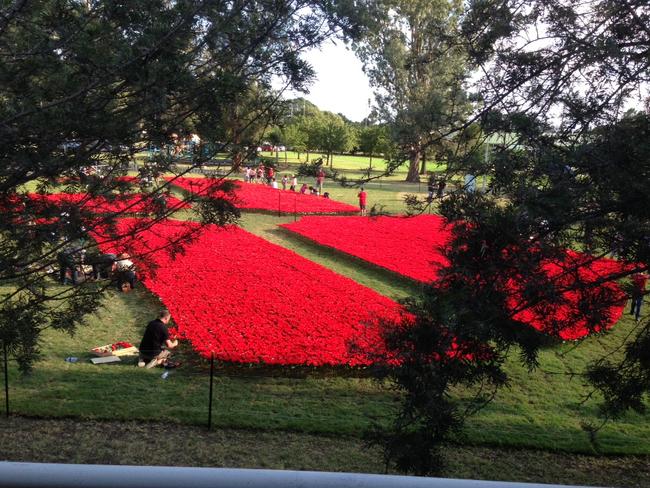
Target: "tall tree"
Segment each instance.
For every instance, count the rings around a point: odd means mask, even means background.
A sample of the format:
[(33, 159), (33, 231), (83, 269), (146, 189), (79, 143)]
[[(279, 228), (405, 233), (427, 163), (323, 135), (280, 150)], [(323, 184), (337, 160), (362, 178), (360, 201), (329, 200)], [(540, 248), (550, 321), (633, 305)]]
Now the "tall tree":
[(327, 112), (312, 120), (313, 142), (318, 148), (326, 152), (327, 156), (327, 162), (331, 168), (333, 165), (333, 156), (334, 152), (344, 152), (349, 150), (353, 147), (355, 140), (355, 135), (353, 129), (344, 123), (342, 118), (337, 115)]
[(286, 125), (298, 119), (308, 117), (314, 117), (319, 115), (321, 111), (315, 104), (301, 97), (302, 98), (291, 99), (284, 102), (284, 110), (282, 118), (280, 122), (282, 125)]
[(376, 19), (366, 31), (362, 41), (355, 45), (355, 50), (364, 64), (364, 70), (375, 88), (376, 110), (381, 119), (392, 127), (394, 139), (401, 149), (400, 159), (408, 161), (407, 181), (418, 181), (420, 164), (425, 148), (430, 156), (434, 156), (440, 139), (467, 114), (469, 107), (463, 85), (467, 75), (466, 54), (458, 38), (459, 24), (462, 11), (462, 2), (458, 0), (379, 0), (371, 2), (376, 14)]
[(296, 119), (289, 125), (285, 127), (283, 131), (284, 143), (287, 146), (297, 153), (298, 160), (300, 160), (301, 153), (305, 152), (307, 149), (308, 134), (306, 125), (302, 117), (297, 119)]
[[(483, 109), (475, 115), (484, 134), (507, 134), (502, 144), (491, 144), (488, 160), (475, 153), (449, 160), (450, 173), (484, 175), (490, 179), (490, 193), (456, 191), (441, 204), (441, 211), (453, 227), (453, 239), (446, 253), (449, 263), (440, 280), (406, 303), (413, 317), (389, 330), (387, 337), (391, 359), (400, 365), (382, 371), (405, 393), (400, 415), (396, 418), (391, 433), (383, 438), (385, 457), (401, 469), (424, 474), (440, 470), (440, 444), (461, 426), (466, 415), (482, 407), (509, 378), (502, 364), (514, 349), (527, 367), (536, 368), (540, 348), (579, 321), (593, 333), (607, 334), (608, 308), (623, 301), (617, 282), (648, 269), (650, 262), (650, 203), (647, 192), (650, 163), (650, 120), (647, 113), (627, 111), (630, 105), (642, 106), (640, 99), (647, 90), (650, 40), (648, 2), (599, 0), (593, 2), (476, 0), (470, 3), (463, 25), (467, 49), (483, 76), (477, 85)], [(613, 418), (629, 409), (644, 411), (650, 390), (650, 325), (646, 318), (617, 345), (619, 361), (611, 353), (579, 373), (603, 394), (602, 412)], [(613, 252), (623, 263), (600, 272), (596, 279), (585, 279), (585, 271), (598, 259)], [(533, 314), (545, 324), (542, 335), (521, 321), (523, 312)], [(452, 393), (457, 385), (470, 393), (462, 399)], [(564, 317), (552, 312), (562, 305), (572, 310)], [(548, 273), (548, 267), (558, 266), (560, 273)], [(567, 295), (578, 297), (576, 302), (568, 303)]]
[(369, 156), (369, 165), (372, 169), (372, 161), (374, 155), (382, 154), (387, 155), (390, 150), (390, 137), (388, 129), (385, 125), (370, 125), (370, 126), (362, 128), (359, 133), (358, 142), (360, 151)]

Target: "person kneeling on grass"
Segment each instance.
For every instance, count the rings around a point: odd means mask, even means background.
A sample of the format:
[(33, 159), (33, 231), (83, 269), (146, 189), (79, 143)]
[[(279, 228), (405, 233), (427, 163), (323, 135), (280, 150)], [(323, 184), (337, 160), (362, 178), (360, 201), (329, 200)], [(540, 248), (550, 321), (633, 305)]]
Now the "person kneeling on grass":
[(143, 338), (140, 345), (140, 358), (137, 366), (141, 367), (152, 368), (159, 365), (167, 367), (174, 367), (178, 365), (170, 360), (171, 355), (170, 350), (178, 346), (178, 340), (170, 338), (167, 326), (171, 317), (170, 312), (166, 309), (162, 309), (158, 315), (158, 318), (150, 322), (146, 327)]
[(116, 278), (117, 290), (122, 292), (124, 283), (127, 283), (132, 291), (135, 285), (136, 279), (135, 267), (134, 263), (130, 260), (130, 256), (126, 252), (119, 255), (114, 267)]

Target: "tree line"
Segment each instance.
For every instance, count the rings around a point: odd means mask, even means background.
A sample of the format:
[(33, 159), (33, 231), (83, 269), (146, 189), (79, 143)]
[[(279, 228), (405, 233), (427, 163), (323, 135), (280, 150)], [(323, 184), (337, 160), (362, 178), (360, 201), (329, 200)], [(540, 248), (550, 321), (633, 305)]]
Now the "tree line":
[[(267, 142), (276, 147), (282, 146), (297, 153), (298, 160), (305, 158), (305, 162), (309, 162), (312, 153), (324, 154), (326, 167), (334, 168), (334, 154), (362, 154), (369, 157), (369, 168), (373, 167), (373, 158), (389, 157), (393, 149), (389, 127), (385, 124), (373, 123), (368, 120), (353, 122), (343, 115), (320, 110), (317, 106), (303, 98), (282, 101), (280, 107), (282, 112), (277, 124), (270, 127), (257, 136), (258, 140)], [(376, 169), (382, 171), (386, 168), (383, 162), (379, 165), (375, 164)]]

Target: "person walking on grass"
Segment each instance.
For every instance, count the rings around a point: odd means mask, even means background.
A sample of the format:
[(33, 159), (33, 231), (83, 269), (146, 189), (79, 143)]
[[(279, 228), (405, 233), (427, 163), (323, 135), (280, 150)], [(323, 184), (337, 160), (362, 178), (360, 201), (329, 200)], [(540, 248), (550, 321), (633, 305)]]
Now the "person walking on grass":
[(635, 320), (638, 322), (640, 319), (640, 313), (644, 298), (646, 285), (648, 277), (645, 273), (638, 273), (632, 276), (632, 292), (631, 297), (632, 301), (631, 305), (630, 314), (635, 316)]
[(366, 216), (367, 194), (362, 186), (358, 194), (359, 204), (361, 215), (362, 216)]
[(438, 186), (437, 191), (436, 198), (440, 199), (443, 198), (446, 185), (446, 182), (443, 176), (438, 181)]
[(427, 183), (427, 192), (428, 190), (427, 202), (431, 203), (433, 199), (435, 191), (436, 182), (435, 181), (435, 177), (431, 171), (429, 175)]
[(323, 185), (325, 177), (325, 174), (322, 168), (322, 167), (318, 170), (317, 174), (316, 181), (319, 194), (322, 194), (323, 190)]
[(166, 309), (162, 309), (158, 314), (158, 318), (150, 322), (146, 328), (139, 348), (140, 354), (138, 365), (140, 367), (152, 368), (156, 366), (161, 365), (168, 367), (174, 367), (178, 365), (170, 360), (171, 353), (170, 350), (178, 346), (178, 339), (171, 339), (168, 331), (167, 326), (171, 318), (170, 312)]

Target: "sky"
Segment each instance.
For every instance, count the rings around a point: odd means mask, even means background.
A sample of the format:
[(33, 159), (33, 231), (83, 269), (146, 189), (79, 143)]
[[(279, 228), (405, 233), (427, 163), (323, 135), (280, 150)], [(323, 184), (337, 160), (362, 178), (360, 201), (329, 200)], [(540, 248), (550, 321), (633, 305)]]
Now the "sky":
[(315, 104), (319, 109), (337, 113), (341, 113), (351, 120), (361, 122), (370, 112), (369, 99), (374, 98), (367, 77), (363, 72), (361, 63), (352, 51), (348, 50), (342, 42), (335, 43), (328, 42), (319, 49), (313, 49), (306, 52), (302, 57), (312, 65), (316, 73), (316, 81), (311, 85), (309, 94), (293, 93), (288, 93), (286, 98), (303, 97)]

